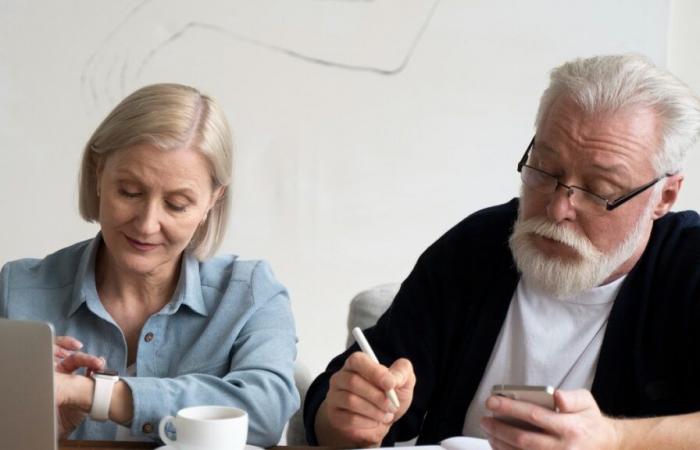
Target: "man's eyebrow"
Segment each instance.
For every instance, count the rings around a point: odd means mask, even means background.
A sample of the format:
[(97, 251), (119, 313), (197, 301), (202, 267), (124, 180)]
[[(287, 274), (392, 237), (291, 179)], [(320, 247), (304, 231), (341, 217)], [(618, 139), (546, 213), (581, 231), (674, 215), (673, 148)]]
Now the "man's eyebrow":
[(601, 171), (610, 174), (610, 172), (628, 174), (628, 168), (624, 164), (618, 163), (614, 163), (608, 165), (593, 161), (589, 164), (593, 169)]
[(544, 142), (540, 141), (541, 142), (536, 142), (533, 147), (533, 150), (537, 150), (538, 152), (543, 151), (551, 154), (558, 155), (558, 152)]
[[(619, 184), (621, 182), (620, 177), (629, 177), (629, 168), (625, 165), (621, 163), (604, 164), (596, 161), (591, 161), (589, 167), (595, 171), (603, 173), (607, 179)], [(537, 150), (538, 153), (544, 153), (555, 156), (559, 156), (558, 152), (544, 142), (539, 142), (534, 145), (533, 150)]]

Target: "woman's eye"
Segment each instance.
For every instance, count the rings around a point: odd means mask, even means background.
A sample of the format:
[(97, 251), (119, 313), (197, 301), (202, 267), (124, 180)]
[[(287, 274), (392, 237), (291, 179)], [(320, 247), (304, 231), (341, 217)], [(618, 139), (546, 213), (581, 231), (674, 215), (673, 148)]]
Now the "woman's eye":
[(125, 197), (132, 198), (138, 197), (140, 194), (139, 192), (135, 191), (128, 191), (123, 189), (119, 189), (119, 194)]
[(186, 205), (182, 206), (175, 204), (174, 203), (166, 202), (166, 204), (168, 207), (170, 209), (176, 212), (182, 212), (186, 211), (187, 206)]

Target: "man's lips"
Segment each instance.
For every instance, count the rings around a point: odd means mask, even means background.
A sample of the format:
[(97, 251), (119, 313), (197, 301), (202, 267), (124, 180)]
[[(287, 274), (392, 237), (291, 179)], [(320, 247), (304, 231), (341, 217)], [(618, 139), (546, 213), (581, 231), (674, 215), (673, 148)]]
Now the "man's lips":
[(153, 249), (157, 247), (159, 244), (144, 242), (128, 237), (130, 236), (125, 236), (130, 245), (138, 250), (143, 251), (148, 251)]
[(559, 240), (553, 239), (539, 234), (533, 233), (532, 235), (534, 238), (536, 243), (539, 242), (541, 249), (546, 251), (549, 250), (555, 253), (573, 256), (580, 256), (577, 250), (566, 243)]

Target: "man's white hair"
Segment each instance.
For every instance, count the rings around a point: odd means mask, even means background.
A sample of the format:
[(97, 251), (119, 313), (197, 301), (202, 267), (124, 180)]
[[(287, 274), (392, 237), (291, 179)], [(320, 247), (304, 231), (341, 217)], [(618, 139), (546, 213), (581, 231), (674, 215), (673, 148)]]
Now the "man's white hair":
[(598, 56), (573, 60), (553, 69), (550, 76), (550, 84), (541, 97), (535, 125), (538, 129), (557, 98), (568, 97), (587, 114), (614, 112), (633, 107), (651, 107), (661, 119), (661, 137), (662, 148), (657, 151), (652, 162), (658, 175), (677, 172), (682, 169), (687, 151), (695, 145), (700, 135), (700, 97), (669, 72), (656, 66), (646, 57), (630, 54)]

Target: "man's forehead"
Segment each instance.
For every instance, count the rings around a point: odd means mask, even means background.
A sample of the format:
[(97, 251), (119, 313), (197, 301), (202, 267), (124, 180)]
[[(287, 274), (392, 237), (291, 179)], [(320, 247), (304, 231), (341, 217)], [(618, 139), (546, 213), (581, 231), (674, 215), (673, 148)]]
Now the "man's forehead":
[(640, 106), (617, 111), (606, 111), (595, 113), (585, 112), (570, 101), (556, 102), (550, 113), (540, 125), (535, 141), (534, 150), (541, 155), (561, 156), (564, 151), (572, 156), (580, 152), (596, 159), (596, 161), (610, 164), (619, 159), (634, 165), (638, 163), (650, 162), (660, 145), (659, 121), (658, 116), (651, 108)]

